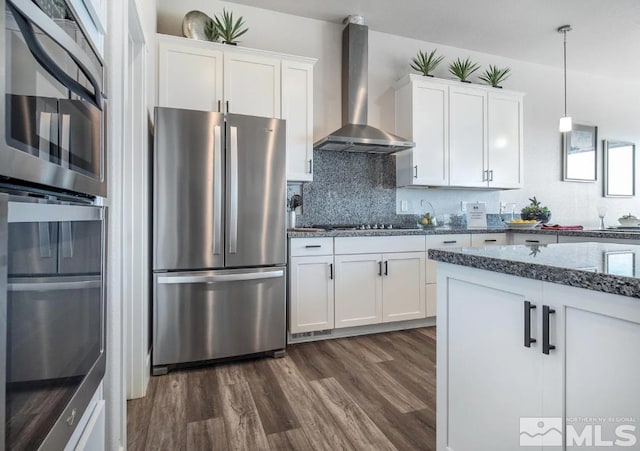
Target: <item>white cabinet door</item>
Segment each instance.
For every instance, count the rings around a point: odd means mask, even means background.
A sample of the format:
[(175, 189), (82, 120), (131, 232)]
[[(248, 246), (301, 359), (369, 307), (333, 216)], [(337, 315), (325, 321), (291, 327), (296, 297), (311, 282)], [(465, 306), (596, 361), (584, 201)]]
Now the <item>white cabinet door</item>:
[(487, 95), (485, 91), (476, 89), (450, 86), (449, 91), (449, 133), (450, 185), (462, 187), (488, 187), (486, 171), (487, 167), (487, 138), (486, 134), (487, 114)]
[(510, 240), (511, 244), (518, 245), (536, 245), (553, 244), (558, 242), (558, 238), (556, 233), (545, 234), (525, 233), (521, 233), (511, 232)]
[(223, 55), (221, 51), (203, 48), (190, 42), (183, 44), (172, 39), (163, 40), (159, 37), (158, 52), (158, 105), (163, 107), (180, 108), (207, 111), (221, 111), (221, 106), (223, 90)]
[[(447, 307), (440, 310), (438, 321), (438, 449), (512, 451), (520, 448), (520, 417), (541, 417), (543, 407), (541, 394), (542, 378), (540, 340), (529, 347), (524, 347), (523, 330), (525, 301), (533, 301), (536, 291), (526, 288), (539, 286), (524, 279), (502, 277), (499, 284), (491, 284), (491, 277), (461, 278), (447, 274), (445, 279), (438, 278), (439, 307)], [(534, 310), (532, 317), (532, 336), (536, 338)], [(442, 393), (451, 393), (446, 398)]]
[(224, 52), (224, 89), (225, 111), (231, 113), (276, 118), (281, 118), (281, 63), (278, 59), (230, 51)]
[(289, 318), (289, 329), (291, 333), (296, 333), (332, 329), (334, 328), (334, 308), (333, 256), (290, 257), (290, 279), (289, 302), (290, 313)]
[(362, 254), (360, 255), (335, 255), (335, 327), (340, 328), (373, 324), (382, 322), (382, 254)]
[[(616, 435), (616, 427), (628, 424), (624, 419), (640, 417), (640, 361), (637, 357), (640, 346), (640, 307), (637, 299), (630, 298), (554, 284), (544, 283), (544, 303), (554, 306), (556, 312), (550, 320), (550, 327), (555, 333), (551, 335), (551, 342), (555, 347), (545, 358), (545, 387), (550, 386), (545, 395), (544, 404), (556, 410), (545, 412), (545, 416), (566, 416), (568, 438), (572, 436), (572, 429), (579, 433), (588, 428), (588, 440), (595, 440), (597, 433), (604, 442), (623, 438)], [(608, 419), (604, 421), (584, 421), (601, 418)], [(637, 423), (631, 422), (635, 427), (638, 433)], [(569, 445), (566, 449), (578, 449)], [(614, 449), (623, 448), (621, 443)], [(640, 442), (635, 446), (627, 449), (636, 449)]]
[(313, 181), (313, 64), (288, 61), (282, 61), (282, 119), (286, 119), (287, 175), (287, 181)]
[(448, 86), (427, 81), (413, 81), (407, 86), (396, 93), (396, 132), (401, 136), (414, 141), (417, 145), (413, 149), (402, 152), (397, 156), (397, 186), (425, 185), (434, 186), (446, 186), (449, 182), (449, 174), (448, 111)]
[(522, 95), (495, 93), (489, 92), (488, 97), (488, 154), (489, 186), (495, 188), (521, 188), (523, 181), (523, 157), (522, 146), (523, 120)]
[(412, 252), (410, 253), (403, 253), (383, 254), (384, 273), (382, 298), (383, 322), (389, 322), (425, 318), (426, 314), (425, 283), (425, 252)]

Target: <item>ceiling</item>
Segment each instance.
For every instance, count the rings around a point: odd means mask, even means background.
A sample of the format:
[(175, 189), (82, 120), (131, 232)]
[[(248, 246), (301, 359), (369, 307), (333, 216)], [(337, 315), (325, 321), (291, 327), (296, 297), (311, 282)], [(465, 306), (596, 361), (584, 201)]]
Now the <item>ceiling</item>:
[(571, 24), (574, 30), (568, 34), (568, 69), (601, 75), (640, 80), (640, 0), (253, 0), (232, 0), (233, 2), (321, 20), (339, 23), (349, 14), (363, 15), (371, 30), (382, 32), (553, 66), (562, 66), (562, 36), (555, 31), (560, 25)]

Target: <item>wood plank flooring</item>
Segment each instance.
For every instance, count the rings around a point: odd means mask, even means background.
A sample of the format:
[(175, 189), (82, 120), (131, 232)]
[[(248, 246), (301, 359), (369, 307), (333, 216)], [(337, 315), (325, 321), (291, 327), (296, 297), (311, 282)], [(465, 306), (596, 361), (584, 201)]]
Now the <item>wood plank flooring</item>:
[(164, 376), (152, 377), (146, 398), (128, 401), (127, 442), (129, 451), (283, 450), (435, 450), (436, 364), (435, 327), (292, 345), (288, 346), (286, 357), (281, 359), (263, 358), (172, 372)]

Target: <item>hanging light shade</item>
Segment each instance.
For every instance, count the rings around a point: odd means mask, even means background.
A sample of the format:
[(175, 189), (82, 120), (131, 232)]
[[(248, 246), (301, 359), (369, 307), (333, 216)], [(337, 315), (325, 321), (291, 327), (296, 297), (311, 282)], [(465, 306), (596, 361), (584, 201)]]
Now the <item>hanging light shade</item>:
[(572, 118), (567, 115), (567, 54), (566, 49), (567, 43), (566, 36), (568, 32), (572, 30), (571, 25), (563, 25), (557, 29), (558, 33), (563, 33), (563, 45), (564, 55), (563, 59), (564, 65), (563, 64), (564, 78), (564, 117), (561, 117), (559, 123), (559, 132), (568, 132), (572, 130)]

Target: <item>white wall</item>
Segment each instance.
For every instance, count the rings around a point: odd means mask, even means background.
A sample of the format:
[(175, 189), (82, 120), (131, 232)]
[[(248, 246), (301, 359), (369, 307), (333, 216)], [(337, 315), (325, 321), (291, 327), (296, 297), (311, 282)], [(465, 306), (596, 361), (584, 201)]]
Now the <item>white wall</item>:
[[(427, 50), (437, 48), (446, 58), (435, 76), (449, 78), (445, 66), (455, 58), (469, 56), (484, 66), (489, 64), (506, 65), (512, 68), (512, 77), (503, 84), (505, 88), (526, 92), (525, 105), (525, 188), (521, 190), (496, 192), (434, 189), (400, 189), (397, 193), (398, 200), (408, 200), (414, 211), (418, 212), (421, 198), (430, 200), (439, 212), (456, 212), (459, 199), (488, 202), (489, 211), (497, 211), (499, 201), (516, 202), (521, 209), (533, 195), (551, 208), (554, 222), (583, 224), (589, 226), (597, 226), (596, 205), (605, 204), (608, 208), (607, 223), (613, 224), (619, 215), (635, 209), (640, 205), (636, 199), (602, 199), (602, 158), (599, 156), (598, 183), (561, 182), (561, 158), (560, 135), (557, 130), (558, 120), (563, 113), (562, 72), (558, 69), (471, 51), (370, 31), (369, 40), (369, 123), (391, 131), (394, 127), (394, 108), (392, 84), (409, 71), (408, 62), (419, 49)], [(244, 17), (250, 30), (243, 38), (241, 45), (256, 48), (319, 58), (315, 71), (315, 119), (314, 134), (317, 139), (341, 126), (340, 91), (341, 39), (342, 25), (319, 21), (226, 2), (211, 0), (158, 1), (158, 33), (181, 35), (181, 20), (185, 13), (195, 8), (212, 16), (224, 7)], [(581, 73), (569, 72), (569, 113), (577, 123), (591, 124), (599, 126), (599, 139), (627, 140), (640, 143), (640, 129), (637, 125), (640, 114), (640, 83), (599, 77)], [(562, 47), (559, 39), (557, 52), (561, 55)]]

